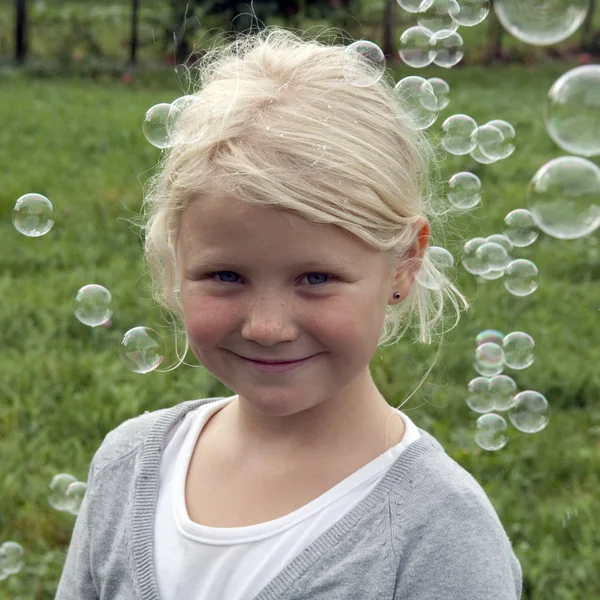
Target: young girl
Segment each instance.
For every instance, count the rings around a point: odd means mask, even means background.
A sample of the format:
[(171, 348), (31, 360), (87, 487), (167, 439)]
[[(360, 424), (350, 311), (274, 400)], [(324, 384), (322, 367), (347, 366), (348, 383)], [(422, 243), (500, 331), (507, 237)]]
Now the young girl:
[(372, 72), (365, 59), (345, 53), (345, 47), (306, 40), (286, 30), (271, 27), (204, 56), (197, 104), (187, 109), (180, 134), (211, 113), (201, 138), (172, 146), (147, 198), (146, 250), (159, 302), (182, 320), (190, 347), (202, 365), (236, 394), (185, 402), (130, 419), (109, 433), (94, 456), (56, 599), (69, 600), (515, 600), (521, 598), (522, 570), (495, 510), (478, 482), (445, 453), (441, 445), (379, 393), (368, 366), (377, 348), (398, 340), (413, 322), (419, 340), (428, 343), (448, 301), (458, 315), (465, 301), (453, 285), (422, 287), (415, 278), (420, 269), (430, 278), (437, 273), (424, 254), (435, 214), (426, 174), (432, 152), (423, 134), (413, 126), (385, 77), (368, 86), (352, 84), (351, 77)]

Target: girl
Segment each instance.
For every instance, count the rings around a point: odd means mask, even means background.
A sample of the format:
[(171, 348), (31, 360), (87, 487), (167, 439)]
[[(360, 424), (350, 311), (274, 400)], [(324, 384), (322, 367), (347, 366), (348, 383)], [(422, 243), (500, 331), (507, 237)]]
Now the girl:
[(202, 136), (172, 145), (147, 197), (146, 250), (158, 301), (184, 323), (188, 343), (201, 364), (237, 394), (185, 402), (128, 420), (109, 433), (94, 456), (56, 598), (67, 600), (512, 600), (521, 598), (522, 570), (492, 503), (475, 479), (446, 454), (439, 442), (381, 396), (368, 367), (376, 349), (398, 340), (414, 321), (418, 339), (428, 344), (448, 302), (458, 316), (466, 301), (452, 284), (420, 286), (416, 273), (440, 277), (425, 255), (435, 214), (427, 177), (432, 150), (422, 133), (414, 127), (386, 78), (365, 86), (353, 83), (372, 75), (372, 66), (358, 55), (348, 55), (343, 47), (305, 40), (287, 30), (268, 28), (207, 54), (200, 66), (199, 102), (185, 109), (177, 128), (179, 141), (211, 112)]

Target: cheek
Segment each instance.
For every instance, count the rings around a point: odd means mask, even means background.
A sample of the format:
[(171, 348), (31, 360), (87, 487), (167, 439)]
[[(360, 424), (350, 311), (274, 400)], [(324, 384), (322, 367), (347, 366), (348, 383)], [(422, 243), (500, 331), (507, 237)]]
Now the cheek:
[(222, 340), (223, 336), (227, 334), (233, 325), (232, 313), (221, 303), (213, 299), (201, 298), (193, 298), (182, 296), (182, 304), (185, 327), (190, 340), (195, 346), (212, 345)]

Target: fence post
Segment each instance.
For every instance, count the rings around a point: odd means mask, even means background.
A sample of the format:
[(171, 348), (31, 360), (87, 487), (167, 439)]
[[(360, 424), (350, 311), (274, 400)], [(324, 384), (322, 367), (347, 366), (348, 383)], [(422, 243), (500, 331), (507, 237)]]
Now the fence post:
[(17, 62), (22, 64), (25, 60), (27, 52), (27, 21), (26, 0), (16, 0), (15, 9), (15, 57)]
[(132, 8), (131, 31), (130, 61), (130, 65), (135, 65), (137, 60), (138, 34), (139, 0), (132, 0)]

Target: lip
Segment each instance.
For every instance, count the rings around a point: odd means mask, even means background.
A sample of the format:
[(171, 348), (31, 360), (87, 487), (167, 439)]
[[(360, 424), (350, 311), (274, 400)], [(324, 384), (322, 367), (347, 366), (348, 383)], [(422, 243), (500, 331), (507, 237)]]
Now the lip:
[(268, 373), (279, 373), (292, 370), (306, 364), (318, 355), (314, 355), (298, 361), (274, 363), (267, 363), (251, 360), (237, 355), (236, 356), (249, 365), (261, 372)]

